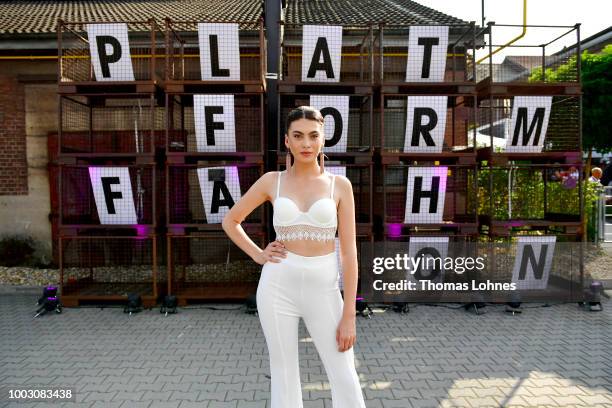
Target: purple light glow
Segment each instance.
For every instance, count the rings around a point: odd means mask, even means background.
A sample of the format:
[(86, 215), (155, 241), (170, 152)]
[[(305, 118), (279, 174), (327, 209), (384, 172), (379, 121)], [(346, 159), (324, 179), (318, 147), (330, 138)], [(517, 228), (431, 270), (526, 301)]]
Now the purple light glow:
[(137, 236), (142, 239), (147, 237), (148, 233), (147, 235), (148, 227), (145, 225), (140, 225), (140, 224), (136, 226), (136, 228)]
[(398, 223), (394, 223), (396, 224), (389, 224), (388, 226), (388, 230), (387, 235), (390, 237), (400, 237), (401, 235), (402, 224)]

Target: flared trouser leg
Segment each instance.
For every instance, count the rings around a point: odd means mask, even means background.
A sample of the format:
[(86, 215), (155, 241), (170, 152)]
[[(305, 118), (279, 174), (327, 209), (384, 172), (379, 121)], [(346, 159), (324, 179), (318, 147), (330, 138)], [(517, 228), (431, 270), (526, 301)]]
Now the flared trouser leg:
[(271, 408), (303, 408), (299, 368), (298, 343), (298, 333), (299, 317), (303, 319), (323, 364), (331, 386), (333, 408), (365, 408), (363, 396), (355, 366), (353, 348), (343, 352), (338, 351), (336, 339), (336, 330), (341, 319), (343, 308), (343, 302), (338, 286), (337, 263), (336, 253), (313, 257), (306, 257), (288, 252), (288, 256), (279, 263), (265, 263), (257, 290), (257, 301), (258, 313), (266, 341), (270, 358), (271, 384)]

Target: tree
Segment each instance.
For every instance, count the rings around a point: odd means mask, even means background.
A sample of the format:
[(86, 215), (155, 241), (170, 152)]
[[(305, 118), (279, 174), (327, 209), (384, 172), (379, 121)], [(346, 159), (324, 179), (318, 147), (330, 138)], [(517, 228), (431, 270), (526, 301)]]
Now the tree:
[[(593, 149), (603, 153), (612, 152), (612, 115), (607, 111), (612, 104), (612, 44), (609, 44), (599, 54), (592, 54), (585, 50), (581, 56), (581, 74), (583, 97), (583, 116), (582, 120), (583, 140), (583, 149), (589, 152), (589, 163)], [(572, 56), (566, 63), (555, 68), (545, 68), (545, 82), (563, 82), (575, 80), (577, 70), (576, 57)], [(532, 71), (529, 82), (542, 81), (542, 69), (538, 67)]]

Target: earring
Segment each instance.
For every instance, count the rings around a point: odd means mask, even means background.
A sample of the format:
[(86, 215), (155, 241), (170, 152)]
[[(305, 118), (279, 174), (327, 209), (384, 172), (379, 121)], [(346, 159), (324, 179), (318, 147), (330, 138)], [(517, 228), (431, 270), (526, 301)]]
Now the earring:
[(287, 150), (286, 159), (286, 169), (288, 173), (291, 166), (291, 153), (289, 149)]
[(320, 173), (323, 174), (324, 174), (324, 158), (325, 156), (322, 150), (322, 148), (319, 154), (320, 164)]

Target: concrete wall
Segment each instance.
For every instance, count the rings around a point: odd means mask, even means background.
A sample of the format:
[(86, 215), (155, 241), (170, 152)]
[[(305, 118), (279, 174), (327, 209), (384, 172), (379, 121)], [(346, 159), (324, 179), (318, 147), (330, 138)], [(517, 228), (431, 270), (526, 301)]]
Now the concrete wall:
[(36, 241), (38, 254), (44, 261), (51, 261), (52, 244), (51, 223), (49, 219), (50, 209), (50, 201), (49, 180), (47, 168), (48, 161), (47, 148), (47, 133), (57, 131), (57, 87), (55, 83), (50, 83), (44, 79), (55, 74), (56, 61), (46, 61), (3, 61), (0, 65), (0, 74), (18, 81), (24, 88), (25, 130), (27, 169), (27, 193), (22, 195), (0, 195), (0, 237), (8, 235), (25, 235), (30, 236)]

